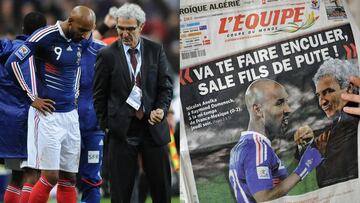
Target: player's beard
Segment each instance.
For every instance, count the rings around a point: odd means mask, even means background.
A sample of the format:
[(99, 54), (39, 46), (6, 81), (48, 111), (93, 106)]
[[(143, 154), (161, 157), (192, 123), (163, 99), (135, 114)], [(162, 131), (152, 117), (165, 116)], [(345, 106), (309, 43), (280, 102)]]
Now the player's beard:
[(275, 138), (279, 136), (279, 132), (276, 132), (275, 128), (274, 130), (273, 127), (270, 126), (268, 127), (265, 126), (266, 137), (271, 141), (275, 139)]
[(78, 43), (83, 39), (83, 38), (78, 37), (80, 38), (73, 37), (72, 40), (73, 42)]
[(76, 37), (75, 31), (74, 33), (70, 28), (69, 26), (68, 34), (69, 36), (67, 37), (73, 41), (73, 42), (77, 43), (81, 41), (82, 39), (81, 35), (80, 37)]
[(272, 141), (273, 139), (277, 138), (281, 138), (285, 136), (285, 134), (287, 127), (283, 125), (283, 122), (279, 123), (281, 124), (271, 121), (265, 123), (265, 129), (266, 135), (268, 138), (268, 139)]

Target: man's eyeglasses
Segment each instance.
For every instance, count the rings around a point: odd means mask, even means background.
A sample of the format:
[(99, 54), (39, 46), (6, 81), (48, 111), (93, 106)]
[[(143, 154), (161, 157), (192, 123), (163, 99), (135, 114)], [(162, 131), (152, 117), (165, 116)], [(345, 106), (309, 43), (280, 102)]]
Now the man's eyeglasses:
[(124, 31), (131, 32), (135, 31), (138, 26), (132, 27), (128, 27), (116, 26), (116, 28), (120, 31)]

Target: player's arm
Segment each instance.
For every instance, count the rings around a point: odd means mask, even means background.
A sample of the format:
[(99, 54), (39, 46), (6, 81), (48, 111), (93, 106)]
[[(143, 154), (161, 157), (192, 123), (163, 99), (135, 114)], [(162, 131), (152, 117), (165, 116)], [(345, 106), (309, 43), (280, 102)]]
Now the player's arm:
[(81, 68), (79, 65), (77, 72), (75, 84), (75, 96), (76, 104), (80, 93), (80, 86), (81, 72)]
[(13, 51), (14, 47), (12, 41), (8, 39), (1, 39), (0, 42), (0, 60), (1, 64), (5, 64), (6, 60), (8, 57)]
[(320, 152), (316, 148), (309, 146), (305, 151), (297, 167), (291, 175), (284, 179), (281, 183), (274, 187), (272, 185), (272, 176), (270, 168), (267, 166), (266, 161), (258, 166), (257, 164), (252, 173), (247, 173), (247, 181), (252, 179), (252, 184), (249, 184), (250, 191), (252, 192), (254, 198), (257, 202), (268, 201), (276, 199), (281, 197), (285, 195), (300, 181), (318, 165), (319, 165), (322, 160)]
[(22, 73), (24, 66), (21, 66), (24, 62), (28, 60), (30, 56), (34, 55), (36, 52), (37, 46), (39, 46), (40, 42), (35, 42), (28, 40), (32, 37), (28, 37), (30, 38), (22, 45), (11, 54), (6, 63), (5, 67), (14, 74), (17, 81), (24, 92), (28, 101), (32, 106), (40, 111), (46, 115), (46, 112), (51, 112), (55, 110), (54, 106), (53, 108), (54, 101), (47, 99), (38, 98), (37, 96), (33, 94)]
[(253, 195), (256, 201), (258, 202), (267, 201), (279, 198), (286, 195), (301, 179), (299, 178), (301, 177), (294, 173), (293, 173), (290, 175), (279, 184), (275, 187), (269, 190), (265, 190), (261, 191), (258, 192)]

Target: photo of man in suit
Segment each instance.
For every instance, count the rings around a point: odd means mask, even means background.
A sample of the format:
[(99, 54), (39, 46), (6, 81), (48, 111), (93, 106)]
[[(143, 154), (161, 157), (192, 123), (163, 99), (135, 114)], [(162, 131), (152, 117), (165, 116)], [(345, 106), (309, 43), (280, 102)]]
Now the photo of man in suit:
[[(298, 144), (309, 138), (315, 137), (315, 141), (325, 159), (316, 169), (316, 176), (318, 185), (320, 188), (332, 185), (352, 179), (358, 178), (357, 136), (359, 117), (355, 116), (343, 111), (343, 108), (352, 108), (358, 105), (353, 102), (349, 102), (341, 98), (341, 94), (358, 94), (358, 89), (350, 80), (350, 76), (358, 76), (359, 72), (355, 63), (345, 60), (331, 58), (323, 63), (319, 68), (313, 78), (315, 89), (315, 94), (318, 100), (318, 104), (328, 119), (333, 122), (319, 135), (314, 135), (313, 130), (309, 127), (302, 128), (304, 132), (299, 133), (295, 140)], [(331, 167), (336, 165), (338, 167)]]
[(170, 140), (168, 124), (166, 118), (172, 97), (172, 83), (169, 75), (167, 60), (162, 46), (140, 36), (145, 20), (145, 13), (137, 4), (125, 4), (116, 12), (117, 22), (116, 26), (119, 39), (109, 46), (99, 51), (95, 66), (94, 89), (94, 105), (101, 128), (106, 132), (108, 153), (103, 157), (109, 161), (109, 173), (111, 196), (111, 202), (130, 202), (135, 177), (138, 171), (138, 155), (142, 157), (142, 165), (148, 180), (153, 202), (170, 202), (171, 178), (167, 144)]

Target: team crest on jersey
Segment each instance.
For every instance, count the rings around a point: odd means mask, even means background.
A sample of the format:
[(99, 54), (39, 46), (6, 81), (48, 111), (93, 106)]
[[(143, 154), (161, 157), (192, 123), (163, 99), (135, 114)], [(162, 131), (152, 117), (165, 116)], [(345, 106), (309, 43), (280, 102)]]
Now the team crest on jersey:
[(15, 55), (21, 60), (22, 60), (30, 53), (30, 49), (25, 45), (23, 45), (16, 51)]
[(269, 168), (265, 166), (259, 166), (256, 168), (258, 179), (270, 179), (270, 177)]

